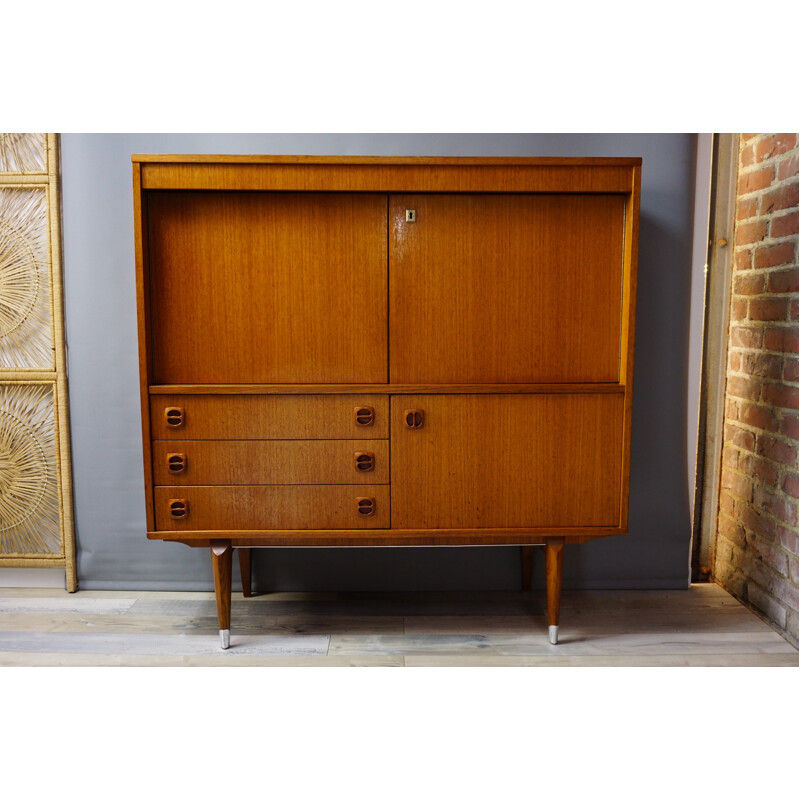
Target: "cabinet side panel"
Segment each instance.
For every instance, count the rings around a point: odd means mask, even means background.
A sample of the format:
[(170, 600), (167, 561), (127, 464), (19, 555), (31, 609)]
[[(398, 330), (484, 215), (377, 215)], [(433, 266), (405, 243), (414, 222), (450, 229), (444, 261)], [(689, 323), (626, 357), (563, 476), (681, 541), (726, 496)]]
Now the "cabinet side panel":
[(149, 192), (149, 211), (153, 328), (153, 376), (156, 383), (302, 383), (385, 382), (387, 377), (386, 260), (387, 228), (385, 195), (219, 192)]
[(149, 402), (149, 386), (152, 382), (151, 363), (152, 358), (149, 255), (148, 240), (147, 195), (141, 187), (141, 164), (133, 163), (134, 240), (135, 246), (138, 344), (140, 388), (140, 402), (143, 449), (146, 518), (148, 530), (152, 530), (155, 524), (152, 490), (152, 469)]
[[(618, 526), (622, 456), (623, 395), (435, 395), (393, 396), (391, 411), (391, 448), (392, 522), (394, 528), (508, 528)], [(423, 413), (423, 426), (417, 430), (408, 427), (406, 417), (411, 409)]]
[(633, 380), (637, 282), (641, 168), (637, 166), (632, 169), (631, 194), (627, 197), (626, 214), (623, 313), (623, 332), (621, 348), (621, 377), (625, 384), (625, 414), (622, 434), (623, 470), (622, 490), (620, 500), (620, 523), (624, 528), (628, 526), (629, 498), (630, 459), (633, 403)]

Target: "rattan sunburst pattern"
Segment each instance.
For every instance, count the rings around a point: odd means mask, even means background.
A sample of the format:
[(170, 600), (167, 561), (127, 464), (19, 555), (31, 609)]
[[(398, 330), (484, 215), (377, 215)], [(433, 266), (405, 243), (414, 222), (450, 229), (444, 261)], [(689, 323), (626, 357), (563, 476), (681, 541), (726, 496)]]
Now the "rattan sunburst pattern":
[(0, 172), (40, 172), (45, 170), (45, 133), (0, 133)]
[(53, 399), (53, 387), (49, 384), (0, 384), (0, 555), (58, 554), (61, 548)]
[(53, 358), (49, 279), (47, 209), (46, 191), (41, 188), (1, 188), (0, 193), (0, 369), (29, 368), (53, 369)]

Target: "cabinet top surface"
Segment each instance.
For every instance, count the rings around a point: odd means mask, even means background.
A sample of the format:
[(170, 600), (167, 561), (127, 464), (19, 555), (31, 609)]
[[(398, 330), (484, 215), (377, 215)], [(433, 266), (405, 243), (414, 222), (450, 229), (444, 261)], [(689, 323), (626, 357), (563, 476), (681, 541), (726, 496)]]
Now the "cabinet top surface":
[(639, 157), (628, 158), (608, 157), (577, 157), (573, 158), (555, 157), (453, 157), (337, 156), (285, 155), (221, 155), (199, 154), (132, 154), (131, 159), (133, 163), (198, 163), (221, 164), (314, 164), (337, 165), (419, 165), (442, 166), (563, 166), (568, 167), (597, 166), (630, 167), (641, 166), (643, 160)]

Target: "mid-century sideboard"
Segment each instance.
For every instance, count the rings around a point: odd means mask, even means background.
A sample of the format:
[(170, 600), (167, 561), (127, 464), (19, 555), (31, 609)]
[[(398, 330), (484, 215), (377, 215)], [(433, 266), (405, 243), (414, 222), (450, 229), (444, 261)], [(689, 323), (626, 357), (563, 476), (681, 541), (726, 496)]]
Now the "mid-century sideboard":
[(522, 545), (528, 574), (532, 545), (544, 545), (550, 642), (557, 643), (564, 546), (627, 531), (640, 158), (420, 158), (133, 155), (142, 424), (148, 537), (210, 548), (222, 645), (229, 646), (232, 551), (238, 548), (245, 596), (250, 594), (250, 547)]

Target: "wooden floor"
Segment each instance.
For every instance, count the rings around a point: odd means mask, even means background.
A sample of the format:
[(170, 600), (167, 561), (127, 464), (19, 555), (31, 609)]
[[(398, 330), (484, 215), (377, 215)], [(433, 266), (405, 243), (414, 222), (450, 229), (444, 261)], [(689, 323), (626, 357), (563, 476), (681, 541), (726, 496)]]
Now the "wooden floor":
[(564, 593), (558, 646), (549, 645), (541, 595), (515, 592), (450, 593), (277, 593), (233, 600), (231, 649), (220, 650), (213, 593), (84, 591), (71, 595), (56, 589), (0, 589), (0, 666), (126, 665), (131, 666), (756, 666), (798, 666), (798, 651), (717, 585), (697, 585), (686, 591), (605, 591)]

